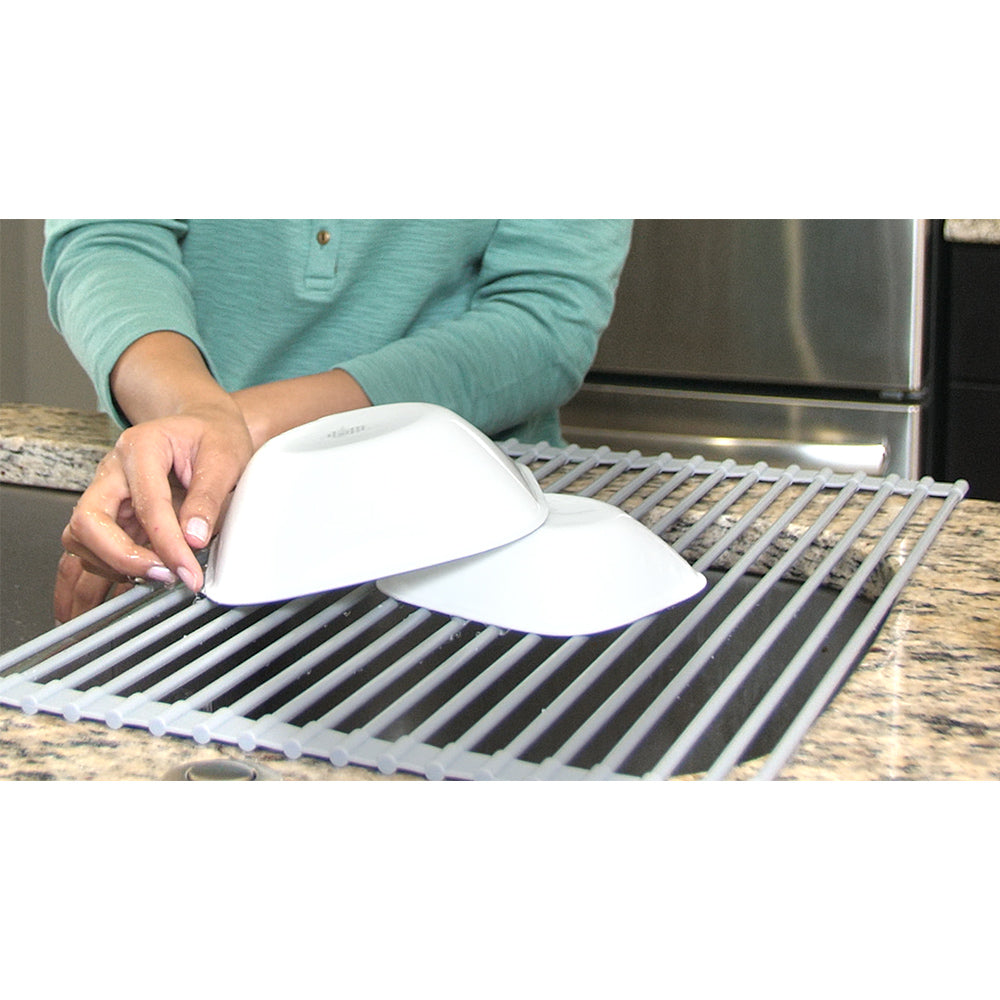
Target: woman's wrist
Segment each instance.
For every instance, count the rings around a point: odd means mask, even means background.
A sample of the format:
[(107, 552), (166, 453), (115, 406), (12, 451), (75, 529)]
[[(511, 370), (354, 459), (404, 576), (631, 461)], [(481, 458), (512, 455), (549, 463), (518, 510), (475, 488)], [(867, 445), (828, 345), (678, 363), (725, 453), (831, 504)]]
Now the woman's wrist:
[(251, 436), (255, 449), (279, 433), (331, 414), (372, 405), (370, 399), (353, 377), (340, 368), (326, 372), (259, 385), (236, 391), (232, 395), (240, 409)]
[(231, 394), (231, 398), (240, 410), (243, 419), (248, 429), (254, 451), (258, 449), (277, 432), (272, 430), (272, 425), (268, 411), (266, 394), (260, 391), (263, 387), (253, 387), (249, 389), (239, 390)]

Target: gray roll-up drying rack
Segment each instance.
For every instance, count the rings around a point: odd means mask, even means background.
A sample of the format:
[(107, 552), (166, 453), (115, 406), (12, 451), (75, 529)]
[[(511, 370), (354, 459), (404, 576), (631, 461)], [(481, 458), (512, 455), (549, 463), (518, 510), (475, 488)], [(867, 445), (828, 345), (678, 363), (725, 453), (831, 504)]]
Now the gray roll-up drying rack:
[(866, 651), (900, 592), (968, 485), (735, 464), (588, 449), (525, 445), (510, 440), (503, 450), (532, 471), (545, 492), (568, 492), (607, 500), (647, 525), (710, 580), (705, 591), (677, 606), (601, 635), (557, 638), (507, 631), (405, 605), (381, 594), (372, 583), (272, 604), (227, 608), (179, 589), (138, 588), (0, 657), (0, 703), (15, 707), (193, 739), (327, 759), (333, 764), (406, 771), (437, 779), (662, 779), (674, 776), (774, 778)]

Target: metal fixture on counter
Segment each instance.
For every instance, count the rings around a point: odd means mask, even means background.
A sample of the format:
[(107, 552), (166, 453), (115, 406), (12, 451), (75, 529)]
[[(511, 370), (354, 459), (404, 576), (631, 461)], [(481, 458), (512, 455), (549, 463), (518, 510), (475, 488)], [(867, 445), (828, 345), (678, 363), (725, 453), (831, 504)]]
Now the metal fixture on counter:
[(480, 625), (387, 599), (370, 583), (285, 602), (226, 609), (182, 590), (131, 592), (0, 657), (0, 701), (6, 705), (194, 739), (268, 750), (436, 778), (542, 780), (665, 778), (676, 775), (774, 778), (870, 645), (902, 589), (966, 489), (965, 485), (835, 473), (670, 457), (506, 442), (504, 450), (532, 472), (544, 490), (604, 498), (650, 527), (710, 581), (703, 593), (676, 607), (599, 635), (556, 638)]
[(278, 773), (257, 763), (252, 764), (227, 758), (217, 758), (198, 761), (173, 767), (163, 776), (162, 780), (175, 781), (230, 781), (283, 780)]

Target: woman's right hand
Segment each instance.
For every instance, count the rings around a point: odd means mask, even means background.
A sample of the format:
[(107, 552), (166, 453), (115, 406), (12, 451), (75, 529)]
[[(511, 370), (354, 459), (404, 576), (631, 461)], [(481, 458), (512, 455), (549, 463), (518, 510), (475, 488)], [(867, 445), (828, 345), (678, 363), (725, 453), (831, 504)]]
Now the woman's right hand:
[(195, 593), (203, 586), (203, 573), (193, 550), (205, 547), (218, 527), (225, 503), (255, 449), (239, 405), (213, 378), (193, 341), (173, 331), (157, 331), (137, 339), (121, 354), (109, 378), (114, 399), (132, 424), (99, 464), (94, 479), (77, 504), (61, 539), (69, 556), (61, 563), (53, 599), (57, 618), (64, 620), (102, 602), (102, 586), (95, 576), (119, 583), (140, 579), (170, 582), (178, 578)]
[(110, 579), (164, 577), (164, 569), (196, 592), (202, 585), (201, 569), (192, 549), (204, 547), (215, 532), (225, 502), (254, 451), (249, 433), (236, 405), (228, 407), (151, 420), (124, 430), (114, 447), (100, 463), (91, 486), (83, 493), (63, 534), (63, 547), (81, 559), (85, 567)]
[(226, 393), (211, 377), (194, 343), (178, 334), (164, 330), (142, 337), (123, 353), (111, 375), (115, 400), (133, 423), (99, 464), (94, 480), (81, 497), (62, 536), (67, 555), (61, 562), (55, 589), (55, 616), (62, 621), (92, 608), (106, 598), (113, 582), (120, 585), (139, 578), (171, 583), (178, 578), (195, 593), (203, 587), (203, 573), (194, 551), (206, 546), (218, 528), (229, 497), (254, 451), (274, 434), (329, 413), (371, 405), (367, 395), (347, 372), (335, 370)]
[(82, 495), (61, 538), (67, 553), (77, 558), (86, 574), (61, 572), (57, 580), (54, 602), (57, 618), (65, 619), (71, 608), (74, 615), (100, 602), (92, 574), (117, 583), (145, 579), (169, 583), (179, 579), (196, 594), (203, 586), (203, 573), (194, 551), (206, 546), (216, 531), (229, 496), (253, 452), (250, 434), (236, 404), (151, 420), (127, 429), (100, 463), (91, 485)]

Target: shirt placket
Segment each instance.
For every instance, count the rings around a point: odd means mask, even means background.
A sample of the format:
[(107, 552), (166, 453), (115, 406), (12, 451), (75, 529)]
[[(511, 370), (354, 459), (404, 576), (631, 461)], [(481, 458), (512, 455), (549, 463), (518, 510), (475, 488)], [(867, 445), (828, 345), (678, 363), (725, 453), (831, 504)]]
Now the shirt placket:
[(304, 281), (306, 291), (314, 293), (322, 293), (333, 288), (337, 279), (337, 268), (340, 245), (340, 229), (335, 220), (309, 220), (308, 243)]

